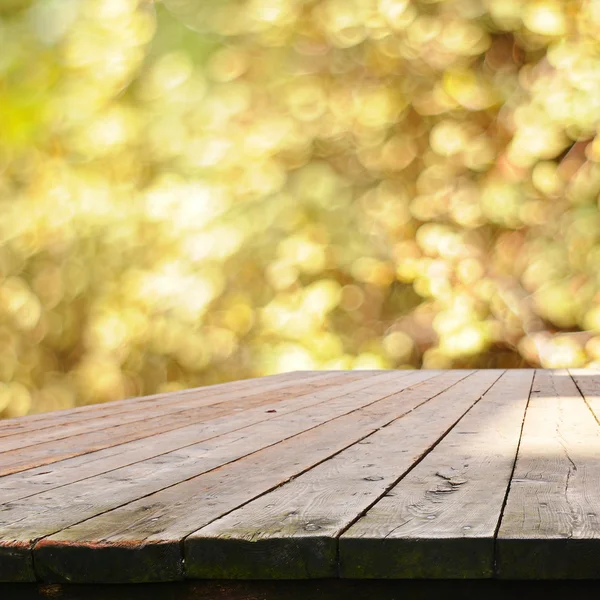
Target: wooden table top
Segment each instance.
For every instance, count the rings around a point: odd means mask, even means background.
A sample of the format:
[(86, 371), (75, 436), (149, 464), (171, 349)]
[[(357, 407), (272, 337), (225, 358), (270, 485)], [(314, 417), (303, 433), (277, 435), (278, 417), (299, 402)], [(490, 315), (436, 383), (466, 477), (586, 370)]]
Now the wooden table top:
[(0, 581), (99, 583), (174, 581), (186, 579), (457, 578), (551, 579), (600, 577), (600, 379), (599, 371), (497, 370), (455, 371), (357, 371), (297, 372), (21, 418), (0, 422)]

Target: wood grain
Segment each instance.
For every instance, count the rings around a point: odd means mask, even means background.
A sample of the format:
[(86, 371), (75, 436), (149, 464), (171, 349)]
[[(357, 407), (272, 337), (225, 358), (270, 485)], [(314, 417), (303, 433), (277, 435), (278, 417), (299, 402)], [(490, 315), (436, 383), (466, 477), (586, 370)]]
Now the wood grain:
[[(318, 381), (273, 389), (263, 389), (255, 394), (249, 394), (232, 405), (235, 395), (229, 395), (215, 406), (211, 405), (214, 398), (205, 401), (206, 409), (204, 409), (201, 402), (192, 401), (191, 405), (200, 404), (185, 411), (171, 413), (166, 409), (155, 418), (139, 419), (146, 411), (139, 411), (134, 422), (115, 425), (109, 428), (86, 432), (68, 437), (41, 443), (0, 453), (0, 475), (6, 475), (43, 465), (47, 465), (61, 460), (163, 433), (180, 428), (195, 422), (201, 422), (234, 411), (240, 411), (267, 402), (278, 401), (320, 388)], [(359, 377), (366, 380), (373, 375), (361, 373), (350, 378)], [(324, 388), (328, 385), (330, 380), (326, 379)]]
[(518, 458), (497, 540), (497, 568), (500, 577), (526, 579), (555, 579), (598, 578), (600, 570), (600, 427), (567, 372), (537, 370), (524, 428)]
[[(10, 544), (31, 547), (34, 541), (66, 527), (208, 471), (305, 431), (376, 400), (384, 394), (387, 388), (397, 389), (411, 385), (407, 381), (430, 377), (431, 373), (415, 373), (400, 377), (394, 373), (386, 373), (351, 383), (337, 390), (338, 398), (249, 426), (243, 429), (146, 460), (15, 502), (3, 505), (0, 511), (0, 538)], [(25, 560), (30, 560), (29, 552), (23, 551), (23, 579), (34, 575), (26, 569)], [(5, 575), (0, 570), (0, 581)], [(3, 563), (0, 555), (0, 569)]]
[(295, 393), (302, 393), (304, 389), (309, 391), (322, 382), (327, 386), (329, 379), (344, 377), (339, 375), (322, 373), (312, 377), (260, 385), (240, 390), (233, 390), (206, 392), (201, 389), (197, 392), (176, 396), (167, 403), (163, 399), (153, 400), (146, 403), (132, 403), (107, 414), (96, 415), (92, 418), (80, 419), (72, 421), (58, 417), (58, 421), (50, 415), (46, 421), (37, 422), (31, 430), (23, 430), (0, 437), (0, 460), (3, 453), (15, 449), (24, 449), (34, 445), (110, 428), (139, 421), (148, 421), (155, 417), (163, 418), (169, 415), (186, 419), (191, 410), (218, 404), (227, 404), (232, 401), (239, 402), (244, 399), (250, 401), (258, 396), (269, 393), (273, 399), (282, 398)]
[(330, 379), (326, 388), (280, 400), (269, 402), (271, 397), (268, 393), (257, 397), (252, 401), (246, 400), (230, 403), (229, 408), (213, 407), (198, 410), (185, 426), (131, 442), (80, 455), (39, 467), (18, 472), (0, 478), (0, 503), (6, 503), (97, 475), (197, 443), (299, 410), (317, 404), (328, 401), (353, 389), (344, 386), (355, 381), (367, 381), (368, 376), (361, 372), (351, 372), (343, 377), (344, 385)]
[(508, 371), (438, 444), (433, 450), (341, 537), (339, 542), (340, 576), (347, 578), (480, 578), (493, 576), (494, 538), (514, 463), (524, 415), (532, 380), (532, 371)]
[(322, 372), (308, 371), (295, 371), (286, 373), (219, 384), (177, 391), (144, 396), (140, 397), (82, 406), (74, 408), (55, 411), (2, 420), (0, 420), (0, 437), (17, 434), (52, 426), (65, 424), (106, 415), (140, 409), (144, 406), (155, 403), (173, 403), (191, 394), (213, 395), (224, 392), (252, 389), (270, 383), (280, 383), (285, 384), (290, 381), (299, 381), (303, 379), (334, 373), (333, 371)]
[(264, 495), (187, 537), (185, 542), (186, 574), (194, 578), (255, 579), (293, 579), (337, 577), (337, 537), (364, 511), (380, 497), (458, 421), (501, 375), (503, 371), (482, 371), (462, 381), (335, 456), (273, 491)]
[[(183, 577), (181, 543), (184, 536), (215, 519), (296, 476), (347, 447), (423, 401), (432, 393), (438, 393), (469, 373), (458, 371), (431, 379), (433, 373), (417, 372), (401, 379), (392, 374), (389, 379), (369, 388), (328, 403), (319, 415), (315, 408), (305, 412), (307, 421), (302, 427), (293, 423), (291, 418), (270, 421), (256, 436), (276, 443), (251, 454), (248, 447), (253, 438), (220, 445), (214, 452), (229, 456), (229, 465), (221, 458), (222, 466), (156, 493), (148, 494), (138, 500), (67, 529), (38, 543), (34, 551), (36, 567), (40, 575), (47, 580), (94, 581), (109, 579), (117, 581), (138, 581), (179, 579)], [(422, 393), (403, 398), (403, 391), (413, 385), (422, 388)], [(155, 564), (155, 552), (162, 554), (160, 565)], [(150, 491), (149, 482), (144, 482), (143, 490)], [(317, 426), (308, 427), (311, 421)]]

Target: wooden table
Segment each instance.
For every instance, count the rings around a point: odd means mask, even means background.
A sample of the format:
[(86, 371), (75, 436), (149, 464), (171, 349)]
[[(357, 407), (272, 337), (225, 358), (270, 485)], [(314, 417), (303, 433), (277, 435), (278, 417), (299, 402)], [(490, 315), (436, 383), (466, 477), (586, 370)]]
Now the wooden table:
[(187, 580), (284, 580), (513, 579), (600, 578), (600, 373), (593, 371), (499, 370), (455, 371), (354, 371), (298, 372), (15, 419), (0, 422), (0, 582), (109, 583), (169, 582)]

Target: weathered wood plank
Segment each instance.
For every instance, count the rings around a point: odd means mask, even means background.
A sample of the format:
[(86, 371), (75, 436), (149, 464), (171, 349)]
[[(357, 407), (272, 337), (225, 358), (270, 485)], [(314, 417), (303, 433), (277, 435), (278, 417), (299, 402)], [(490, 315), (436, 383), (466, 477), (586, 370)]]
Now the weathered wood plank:
[(330, 459), (273, 491), (260, 497), (187, 537), (185, 541), (186, 576), (194, 578), (253, 579), (293, 579), (337, 577), (337, 538), (356, 518), (379, 498), (457, 422), (501, 376), (502, 371), (483, 371), (461, 382)]
[(480, 578), (493, 576), (494, 538), (514, 463), (532, 379), (532, 371), (509, 371), (460, 421), (431, 452), (339, 539), (340, 575), (346, 578)]
[(254, 388), (265, 383), (280, 383), (284, 384), (289, 381), (299, 381), (306, 378), (312, 378), (319, 374), (325, 375), (334, 371), (321, 372), (311, 371), (295, 371), (286, 373), (207, 386), (132, 398), (102, 403), (81, 406), (74, 408), (0, 420), (0, 437), (23, 432), (56, 424), (69, 423), (81, 419), (87, 419), (106, 414), (115, 414), (121, 411), (130, 411), (134, 406), (136, 410), (149, 403), (168, 401), (170, 403), (191, 394), (214, 394), (226, 391), (240, 391), (245, 389)]
[(169, 452), (268, 420), (341, 396), (350, 389), (343, 386), (356, 381), (367, 381), (367, 376), (358, 372), (353, 372), (343, 377), (344, 383), (329, 380), (330, 385), (324, 390), (293, 396), (288, 399), (271, 402), (268, 393), (252, 402), (245, 400), (230, 403), (235, 414), (230, 414), (229, 408), (213, 407), (198, 410), (187, 426), (156, 434), (149, 438), (143, 438), (135, 441), (80, 455), (54, 463), (0, 477), (0, 503), (10, 502), (103, 473)]
[(600, 427), (567, 373), (538, 370), (525, 422), (516, 466), (497, 539), (497, 568), (499, 577), (526, 579), (599, 578), (600, 571)]
[[(383, 396), (435, 375), (430, 372), (416, 372), (400, 377), (392, 371), (345, 385), (342, 393), (338, 388), (339, 397), (326, 403), (308, 407), (219, 437), (100, 475), (19, 501), (0, 506), (0, 539), (10, 546), (12, 554), (22, 557), (21, 580), (31, 580), (34, 576), (30, 566), (31, 554), (30, 549), (35, 541), (71, 525), (211, 470), (322, 424), (375, 401)], [(2, 550), (0, 546), (0, 581), (6, 580)], [(10, 576), (15, 577), (14, 568)]]
[[(228, 455), (230, 463), (111, 511), (67, 529), (38, 543), (34, 550), (37, 574), (46, 580), (92, 581), (117, 580), (136, 581), (179, 579), (183, 577), (181, 543), (183, 537), (201, 526), (314, 466), (380, 427), (466, 376), (467, 372), (455, 372), (424, 381), (432, 375), (421, 371), (399, 380), (392, 374), (389, 380), (365, 390), (328, 404), (326, 413), (317, 416), (314, 409), (309, 410), (305, 418), (321, 425), (299, 427), (288, 417), (280, 423), (280, 432), (274, 430), (275, 420), (262, 429), (259, 436), (280, 442), (250, 455), (252, 439), (220, 445), (220, 452)], [(144, 483), (142, 489), (147, 492), (156, 484), (153, 479)], [(400, 392), (419, 383), (420, 392)], [(17, 531), (22, 532), (24, 522), (19, 522)], [(245, 458), (233, 461), (236, 454)], [(324, 414), (331, 418), (323, 424)], [(140, 485), (134, 484), (139, 495)]]
[(92, 418), (71, 420), (50, 415), (47, 420), (38, 422), (25, 429), (0, 437), (0, 460), (3, 453), (15, 449), (24, 449), (30, 446), (96, 431), (105, 430), (116, 426), (139, 421), (150, 421), (153, 417), (162, 418), (171, 415), (176, 418), (180, 415), (184, 421), (192, 410), (207, 406), (228, 403), (245, 399), (249, 400), (269, 393), (273, 399), (301, 393), (305, 390), (312, 390), (313, 386), (328, 385), (328, 381), (335, 378), (343, 379), (339, 374), (320, 373), (312, 377), (267, 384), (260, 382), (256, 386), (237, 390), (215, 391), (211, 393), (204, 392), (201, 388), (197, 393), (174, 396), (169, 402), (165, 402), (164, 398), (145, 403), (130, 404), (107, 414), (97, 414)]
[[(289, 385), (269, 391), (264, 389), (256, 394), (249, 395), (233, 404), (234, 395), (223, 398), (224, 406), (212, 405), (208, 404), (208, 408), (196, 407), (180, 412), (170, 413), (165, 409), (165, 414), (152, 418), (139, 420), (121, 425), (114, 425), (109, 429), (87, 432), (60, 439), (0, 453), (0, 476), (9, 474), (49, 464), (75, 456), (145, 438), (183, 427), (191, 423), (203, 421), (234, 411), (241, 411), (264, 402), (280, 401), (308, 390), (320, 388), (319, 384), (315, 382), (296, 386), (292, 390)], [(356, 376), (366, 380), (373, 375), (363, 373), (351, 377), (352, 382)], [(139, 416), (146, 414), (142, 411)]]

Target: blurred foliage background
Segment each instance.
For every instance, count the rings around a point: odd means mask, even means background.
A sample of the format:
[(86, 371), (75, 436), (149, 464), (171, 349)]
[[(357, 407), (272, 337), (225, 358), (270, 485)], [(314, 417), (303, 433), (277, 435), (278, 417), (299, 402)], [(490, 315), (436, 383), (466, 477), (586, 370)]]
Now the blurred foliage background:
[(600, 366), (600, 1), (575, 0), (163, 0), (0, 0), (0, 415), (8, 417), (297, 369)]

